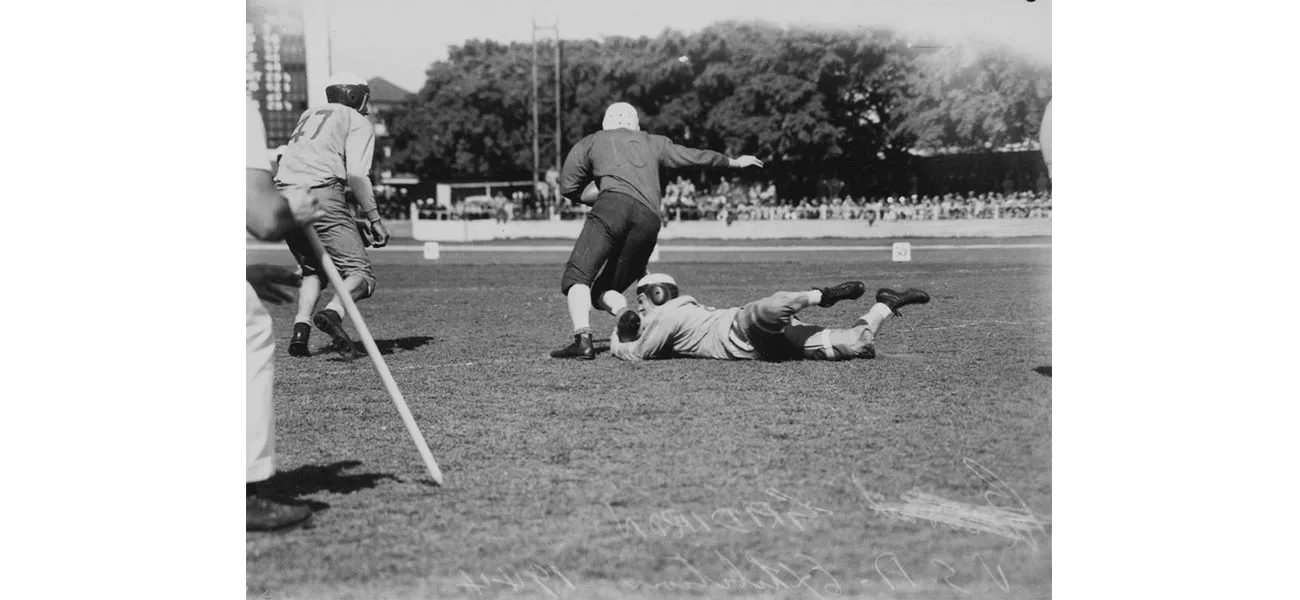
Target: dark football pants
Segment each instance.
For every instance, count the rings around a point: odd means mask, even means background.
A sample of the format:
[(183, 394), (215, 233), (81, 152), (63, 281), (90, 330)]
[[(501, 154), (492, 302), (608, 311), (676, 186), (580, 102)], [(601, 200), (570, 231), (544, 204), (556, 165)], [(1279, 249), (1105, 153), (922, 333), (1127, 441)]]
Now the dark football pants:
[[(364, 298), (374, 293), (376, 283), (371, 263), (365, 250), (366, 246), (352, 213), (346, 202), (342, 186), (330, 185), (309, 189), (311, 197), (318, 200), (325, 213), (314, 225), (317, 234), (344, 280), (351, 275), (360, 275), (366, 284)], [(318, 276), (327, 284), (322, 268), (309, 240), (297, 227), (286, 236), (286, 242), (302, 270), (303, 277)]]
[(795, 318), (795, 314), (807, 306), (804, 293), (779, 292), (771, 296), (745, 305), (737, 315), (733, 327), (767, 360), (780, 360), (810, 359), (817, 360), (844, 360), (866, 355), (875, 334), (866, 323), (859, 321), (853, 328), (835, 329), (805, 323)]
[(602, 192), (589, 213), (567, 263), (561, 282), (561, 293), (566, 294), (573, 285), (583, 284), (591, 287), (593, 304), (597, 303), (600, 295), (609, 290), (621, 293), (645, 275), (650, 256), (654, 250), (661, 225), (660, 216), (632, 197), (613, 192)]

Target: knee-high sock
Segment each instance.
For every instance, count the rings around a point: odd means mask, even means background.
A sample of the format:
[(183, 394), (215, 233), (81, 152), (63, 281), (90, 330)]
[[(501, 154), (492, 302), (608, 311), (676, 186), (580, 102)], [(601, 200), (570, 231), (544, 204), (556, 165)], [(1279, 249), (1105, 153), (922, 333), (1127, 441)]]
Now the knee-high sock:
[(318, 301), (321, 294), (322, 287), (322, 276), (308, 276), (303, 277), (298, 295), (298, 308), (295, 318), (295, 323), (310, 323), (315, 306)]
[(859, 321), (867, 326), (868, 331), (874, 336), (884, 321), (894, 313), (887, 305), (877, 302)]
[(596, 307), (617, 316), (620, 311), (628, 306), (627, 301), (624, 295), (613, 290), (606, 290), (599, 298)]
[(589, 286), (581, 284), (576, 284), (571, 286), (567, 293), (567, 303), (575, 334), (591, 332), (590, 324), (591, 296), (591, 291)]

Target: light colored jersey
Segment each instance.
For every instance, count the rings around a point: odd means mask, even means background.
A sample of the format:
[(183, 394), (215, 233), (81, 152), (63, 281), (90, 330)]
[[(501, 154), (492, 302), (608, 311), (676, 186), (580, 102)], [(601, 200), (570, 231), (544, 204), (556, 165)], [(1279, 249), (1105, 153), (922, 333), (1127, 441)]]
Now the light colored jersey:
[(733, 332), (733, 325), (741, 308), (737, 307), (722, 309), (701, 306), (692, 296), (681, 296), (666, 303), (644, 318), (639, 339), (633, 342), (619, 345), (612, 353), (618, 358), (629, 361), (648, 359), (682, 357), (721, 359), (759, 359), (752, 346)]
[(256, 103), (252, 100), (247, 101), (247, 132), (246, 136), (247, 152), (247, 168), (260, 170), (271, 171), (271, 161), (267, 145), (264, 125)]
[(297, 186), (316, 187), (333, 183), (346, 185), (348, 174), (364, 177), (368, 176), (372, 162), (375, 136), (373, 126), (368, 119), (353, 108), (335, 103), (310, 108), (304, 112), (287, 144), (276, 174), (276, 183), (282, 186)]

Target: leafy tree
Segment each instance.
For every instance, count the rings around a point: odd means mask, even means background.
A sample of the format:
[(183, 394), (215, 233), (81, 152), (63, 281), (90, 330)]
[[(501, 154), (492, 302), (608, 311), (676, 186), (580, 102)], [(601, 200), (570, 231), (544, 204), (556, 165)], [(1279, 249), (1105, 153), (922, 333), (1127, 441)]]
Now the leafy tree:
[(1037, 135), (1044, 109), (1051, 96), (1050, 70), (1019, 60), (1005, 48), (972, 49), (967, 46), (937, 50), (921, 57), (913, 73), (912, 86), (915, 93), (906, 107), (906, 129), (914, 135), (916, 147), (937, 150), (977, 152), (1017, 145), (1032, 145)]
[[(982, 150), (1031, 141), (1037, 134), (1043, 108), (1050, 97), (1050, 70), (1026, 64), (1004, 50), (917, 48), (887, 30), (826, 31), (749, 22), (721, 22), (690, 35), (669, 29), (654, 37), (567, 41), (563, 43), (561, 84), (564, 150), (599, 127), (605, 109), (612, 101), (629, 101), (643, 113), (643, 128), (693, 146), (717, 149), (733, 155), (752, 153), (769, 162), (760, 177), (773, 176), (807, 194), (818, 179), (845, 179), (858, 189), (893, 185), (907, 177), (913, 148)], [(394, 131), (398, 162), (427, 179), (529, 177), (532, 164), (531, 46), (472, 40), (450, 49), (448, 59), (430, 65), (427, 82), (408, 112), (395, 121)], [(553, 164), (553, 144), (542, 143), (542, 165)], [(553, 84), (552, 73), (540, 73), (543, 91)], [(543, 114), (544, 129), (551, 127), (551, 114)]]

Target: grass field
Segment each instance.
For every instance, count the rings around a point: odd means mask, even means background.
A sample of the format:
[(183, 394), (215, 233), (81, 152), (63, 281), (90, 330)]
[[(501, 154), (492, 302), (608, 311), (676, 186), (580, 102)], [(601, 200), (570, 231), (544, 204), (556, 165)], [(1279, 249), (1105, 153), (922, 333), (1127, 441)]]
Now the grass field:
[[(361, 310), (447, 478), (445, 488), (427, 484), (418, 455), (368, 359), (345, 362), (329, 352), (297, 360), (284, 351), (294, 310), (272, 305), (277, 341), (277, 476), (270, 481), (276, 493), (320, 508), (311, 527), (280, 534), (247, 535), (247, 587), (250, 598), (665, 598), (688, 597), (1045, 598), (1051, 596), (1051, 248), (915, 250), (913, 263), (895, 263), (882, 251), (673, 252), (670, 245), (652, 269), (668, 272), (705, 305), (734, 306), (772, 293), (863, 279), (869, 286), (917, 286), (935, 299), (883, 324), (874, 361), (765, 363), (680, 360), (627, 364), (602, 353), (595, 362), (556, 361), (544, 355), (571, 339), (558, 283), (565, 252), (445, 252), (441, 261), (424, 261), (418, 252), (373, 252), (380, 288)], [(813, 323), (846, 327), (871, 306), (866, 299), (800, 314)], [(287, 251), (248, 252), (248, 262), (293, 264)], [(597, 339), (607, 338), (614, 319), (596, 315)], [(925, 240), (922, 244), (989, 244), (991, 240)], [(321, 350), (329, 338), (315, 331), (312, 350)], [(1050, 239), (1001, 240), (1001, 244), (1050, 243)]]

